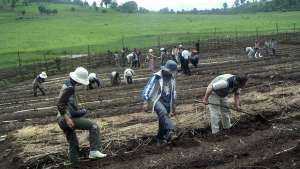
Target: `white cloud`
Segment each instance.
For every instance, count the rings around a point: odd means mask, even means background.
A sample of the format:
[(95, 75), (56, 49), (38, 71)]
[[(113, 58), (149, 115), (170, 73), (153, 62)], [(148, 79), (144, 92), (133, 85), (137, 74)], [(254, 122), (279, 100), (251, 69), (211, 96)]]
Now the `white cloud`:
[[(234, 0), (134, 0), (137, 2), (138, 6), (141, 6), (151, 10), (158, 10), (162, 8), (167, 7), (170, 9), (178, 10), (185, 9), (185, 10), (190, 9), (196, 8), (199, 9), (205, 9), (218, 8), (222, 8), (224, 2), (227, 2), (229, 6), (232, 6)], [(117, 0), (118, 3), (123, 3), (131, 0)]]

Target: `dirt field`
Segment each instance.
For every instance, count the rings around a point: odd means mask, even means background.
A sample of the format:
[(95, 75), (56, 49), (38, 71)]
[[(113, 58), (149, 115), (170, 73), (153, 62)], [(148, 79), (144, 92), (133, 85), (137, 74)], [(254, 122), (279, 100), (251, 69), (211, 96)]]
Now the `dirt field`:
[[(163, 146), (157, 146), (155, 139), (157, 125), (156, 114), (141, 112), (141, 91), (151, 73), (144, 69), (138, 70), (133, 85), (127, 86), (123, 84), (118, 87), (112, 87), (108, 85), (105, 88), (87, 91), (79, 87), (78, 94), (83, 107), (92, 110), (88, 117), (96, 121), (101, 128), (103, 151), (108, 154), (107, 158), (96, 161), (82, 161), (77, 168), (88, 169), (104, 168), (111, 169), (213, 169), (295, 169), (300, 168), (300, 82), (300, 43), (280, 44), (278, 56), (251, 60), (246, 59), (245, 55), (240, 49), (224, 49), (203, 55), (198, 68), (192, 68), (192, 76), (178, 75), (177, 81), (178, 105), (178, 115), (172, 118), (176, 124), (179, 137), (170, 144)], [(7, 136), (0, 144), (0, 168), (9, 169), (72, 168), (67, 162), (67, 143), (63, 134), (56, 122), (56, 103), (59, 90), (65, 75), (58, 75), (47, 80), (47, 96), (33, 97), (31, 93), (31, 81), (21, 83), (12, 88), (0, 90), (0, 136)], [(203, 105), (194, 103), (194, 99), (202, 98), (209, 82), (216, 76), (223, 73), (246, 73), (251, 77), (248, 85), (241, 95), (242, 109), (252, 114), (263, 114), (270, 122), (265, 124), (250, 116), (236, 112), (232, 112), (234, 126), (229, 130), (223, 131), (220, 135), (212, 136), (209, 127), (209, 115), (207, 110)], [(83, 157), (88, 151), (88, 133), (78, 131)], [(99, 69), (95, 71), (108, 83), (108, 70)], [(231, 97), (229, 102), (234, 102)]]

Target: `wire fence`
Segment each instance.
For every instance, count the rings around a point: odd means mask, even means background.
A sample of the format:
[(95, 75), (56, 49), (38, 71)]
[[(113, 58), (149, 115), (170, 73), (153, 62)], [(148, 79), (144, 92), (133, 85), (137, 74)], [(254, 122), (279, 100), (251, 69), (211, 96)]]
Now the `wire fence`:
[(237, 47), (253, 46), (255, 40), (260, 39), (265, 40), (273, 38), (280, 42), (287, 41), (299, 40), (300, 34), (300, 29), (296, 28), (295, 23), (292, 28), (283, 29), (278, 27), (276, 24), (276, 30), (259, 30), (257, 27), (255, 31), (242, 32), (236, 31), (226, 32), (218, 31), (217, 27), (208, 32), (196, 33), (188, 32), (184, 33), (153, 35), (130, 37), (122, 37), (118, 46), (110, 49), (108, 45), (105, 52), (102, 45), (88, 45), (84, 49), (76, 47), (60, 50), (62, 51), (42, 51), (34, 53), (38, 56), (38, 59), (28, 64), (25, 59), (28, 53), (20, 51), (16, 52), (16, 66), (0, 69), (0, 86), (4, 86), (11, 81), (17, 80), (20, 81), (33, 78), (42, 71), (46, 71), (50, 75), (69, 72), (80, 66), (86, 67), (88, 69), (100, 67), (115, 64), (112, 56), (114, 51), (120, 53), (122, 48), (128, 48), (129, 50), (121, 56), (121, 65), (126, 67), (126, 55), (130, 52), (132, 48), (140, 47), (141, 52), (145, 55), (149, 48), (153, 48), (158, 56), (159, 48), (163, 47), (169, 49), (176, 45), (181, 44), (187, 47), (191, 47), (197, 44), (200, 48), (200, 52), (209, 52), (217, 49)]

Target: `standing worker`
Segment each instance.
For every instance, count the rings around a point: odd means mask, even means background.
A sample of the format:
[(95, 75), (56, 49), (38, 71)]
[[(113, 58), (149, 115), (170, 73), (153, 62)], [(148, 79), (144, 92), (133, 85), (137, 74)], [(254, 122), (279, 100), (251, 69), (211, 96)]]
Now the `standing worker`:
[(89, 90), (97, 88), (103, 87), (101, 82), (97, 77), (95, 73), (90, 73), (88, 77), (89, 81), (89, 84), (87, 89)]
[(197, 49), (192, 49), (192, 53), (190, 59), (191, 62), (194, 67), (197, 68), (199, 61), (199, 51), (195, 50)]
[(153, 74), (155, 71), (155, 59), (156, 57), (153, 53), (153, 49), (149, 49), (149, 52), (146, 59), (147, 59), (149, 67), (149, 71), (150, 69)]
[(177, 64), (179, 60), (178, 59), (179, 48), (178, 50), (177, 46), (174, 46), (172, 49), (171, 53), (172, 57), (172, 61), (173, 59)]
[(230, 111), (227, 107), (227, 100), (226, 98), (229, 94), (234, 93), (234, 97), (235, 107), (238, 110), (240, 110), (240, 99), (239, 97), (241, 89), (245, 87), (247, 82), (248, 78), (244, 76), (240, 76), (229, 74), (224, 74), (217, 77), (211, 82), (207, 88), (206, 93), (203, 99), (204, 104), (209, 105), (210, 117), (210, 121), (212, 133), (215, 134), (219, 132), (219, 121), (221, 120), (223, 128), (228, 130), (231, 126), (230, 117)]
[(79, 67), (74, 71), (70, 73), (70, 79), (66, 80), (63, 85), (60, 91), (58, 105), (57, 103), (58, 112), (57, 117), (58, 123), (60, 127), (63, 131), (69, 144), (69, 157), (70, 161), (74, 166), (78, 162), (79, 150), (79, 144), (78, 139), (76, 134), (76, 130), (89, 130), (90, 151), (89, 156), (90, 159), (94, 159), (103, 158), (107, 155), (100, 152), (101, 147), (100, 132), (99, 128), (97, 124), (83, 117), (88, 111), (84, 109), (79, 109), (78, 104), (77, 98), (75, 92), (75, 87), (79, 85), (89, 85), (88, 72), (85, 68)]
[(46, 92), (45, 94), (45, 89), (42, 83), (44, 83), (47, 77), (47, 76), (46, 72), (43, 72), (40, 74), (34, 79), (33, 84), (33, 91), (35, 98), (37, 95), (37, 89), (39, 89), (43, 96), (44, 95), (45, 97)]
[(153, 75), (153, 76), (148, 82), (143, 91), (144, 105), (143, 104), (144, 111), (148, 111), (149, 105), (150, 103), (152, 108), (152, 112), (155, 111), (158, 117), (159, 124), (159, 128), (157, 136), (158, 143), (167, 143), (171, 141), (174, 136), (175, 127), (173, 123), (170, 118), (170, 113), (175, 114), (176, 110), (176, 80), (175, 74), (177, 70), (177, 65), (175, 61), (170, 60), (163, 66), (162, 66), (161, 70)]
[(160, 54), (161, 60), (160, 65), (162, 66), (166, 64), (164, 63), (166, 63), (168, 59), (167, 55), (166, 50), (165, 48), (161, 48), (160, 50), (161, 54), (161, 56)]
[(132, 84), (133, 82), (132, 78), (134, 74), (134, 70), (133, 70), (129, 68), (125, 70), (124, 73), (124, 81), (126, 79), (127, 84)]
[(183, 58), (182, 62), (183, 66), (183, 70), (184, 74), (189, 75), (190, 77), (191, 73), (189, 66), (189, 59), (191, 55), (190, 51), (186, 50), (183, 50), (182, 53), (182, 60)]

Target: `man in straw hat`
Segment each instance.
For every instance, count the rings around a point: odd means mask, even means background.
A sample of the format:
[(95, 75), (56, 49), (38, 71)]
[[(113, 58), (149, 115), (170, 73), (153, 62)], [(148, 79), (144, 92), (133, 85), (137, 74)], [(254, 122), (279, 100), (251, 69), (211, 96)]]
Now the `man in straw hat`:
[(37, 89), (39, 89), (43, 96), (44, 94), (45, 96), (45, 89), (42, 83), (44, 83), (47, 77), (47, 76), (46, 72), (43, 72), (41, 73), (34, 79), (33, 84), (33, 92), (34, 96), (37, 96)]
[(167, 143), (171, 141), (174, 136), (175, 127), (173, 123), (170, 118), (170, 113), (176, 113), (176, 78), (177, 66), (176, 62), (172, 60), (168, 60), (164, 66), (162, 66), (160, 71), (154, 74), (152, 78), (151, 77), (144, 89), (143, 93), (144, 103), (144, 111), (147, 111), (149, 107), (149, 104), (151, 104), (152, 112), (156, 112), (157, 116), (158, 116), (159, 126), (158, 134), (157, 135), (158, 143)]
[(88, 73), (86, 69), (82, 67), (78, 67), (75, 71), (70, 73), (70, 78), (65, 81), (60, 91), (59, 98), (57, 106), (58, 110), (57, 118), (59, 126), (63, 131), (69, 144), (69, 157), (70, 161), (74, 166), (78, 162), (79, 150), (79, 144), (76, 133), (76, 130), (89, 130), (90, 151), (89, 156), (90, 159), (94, 159), (103, 158), (107, 155), (100, 152), (101, 147), (100, 134), (100, 130), (97, 124), (83, 117), (88, 111), (84, 109), (79, 109), (77, 98), (75, 94), (75, 87), (79, 85), (85, 85), (85, 86), (89, 84)]

